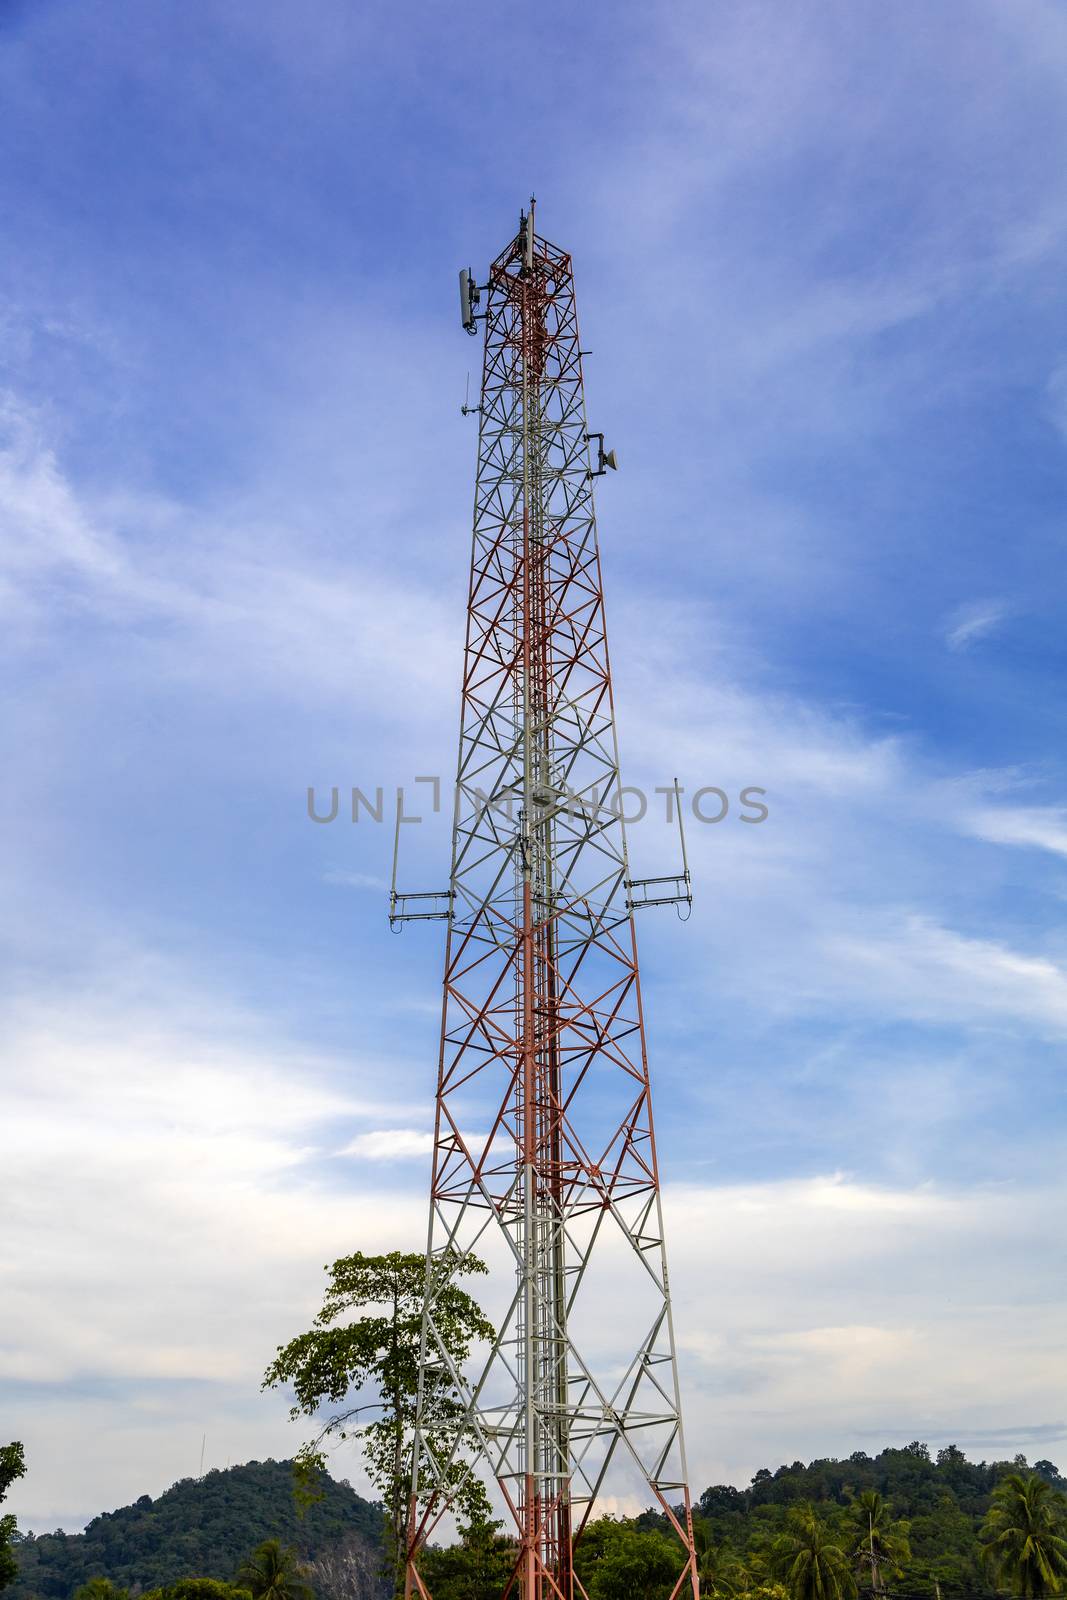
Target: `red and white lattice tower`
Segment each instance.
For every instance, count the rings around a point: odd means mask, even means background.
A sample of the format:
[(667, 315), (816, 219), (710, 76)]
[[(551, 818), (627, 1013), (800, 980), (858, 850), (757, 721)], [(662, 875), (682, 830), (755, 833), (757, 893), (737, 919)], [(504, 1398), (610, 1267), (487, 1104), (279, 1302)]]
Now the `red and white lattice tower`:
[[(629, 872), (592, 483), (615, 459), (587, 428), (571, 257), (535, 233), (533, 202), (515, 238), (492, 264), (484, 287), (461, 274), (464, 325), (485, 317), (484, 359), (451, 877), (440, 897), (399, 895), (392, 892), (392, 921), (440, 915), (447, 929), (423, 1338), (424, 1395), (416, 1430), (407, 1594), (428, 1597), (418, 1552), (448, 1512), (463, 1474), (479, 1473), (516, 1537), (517, 1561), (506, 1592), (528, 1600), (581, 1600), (572, 1556), (588, 1520), (606, 1505), (654, 1503), (681, 1541), (682, 1567), (674, 1595), (698, 1596), (634, 923), (637, 906), (689, 900), (689, 876), (634, 881)], [(455, 1369), (434, 1319), (449, 1263), (468, 1252), (482, 1257), (494, 1276), (501, 1308), (497, 1341), (467, 1372)], [(462, 1426), (435, 1430), (429, 1412), (444, 1369), (459, 1403)]]

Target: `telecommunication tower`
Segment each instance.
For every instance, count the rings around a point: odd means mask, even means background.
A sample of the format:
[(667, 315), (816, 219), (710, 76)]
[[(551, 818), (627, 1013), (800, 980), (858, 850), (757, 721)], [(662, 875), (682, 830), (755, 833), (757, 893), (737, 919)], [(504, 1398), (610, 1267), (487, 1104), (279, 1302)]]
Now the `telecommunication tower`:
[[(460, 274), (461, 321), (472, 335), (484, 320), (484, 360), (479, 406), (479, 438), (451, 870), (448, 888), (437, 894), (398, 894), (394, 859), (391, 923), (440, 918), (447, 926), (420, 1382), (405, 1593), (431, 1600), (418, 1558), (470, 1472), (480, 1475), (515, 1535), (517, 1557), (506, 1593), (527, 1600), (582, 1600), (572, 1555), (592, 1514), (623, 1497), (662, 1510), (681, 1543), (681, 1571), (673, 1595), (699, 1598), (633, 915), (642, 905), (692, 903), (687, 867), (670, 877), (643, 880), (630, 877), (592, 483), (617, 461), (587, 424), (571, 257), (535, 233), (534, 201), (480, 287), (470, 272)], [(471, 1372), (456, 1369), (434, 1316), (454, 1262), (468, 1253), (482, 1257), (504, 1292), (496, 1342)], [(443, 1383), (453, 1397), (446, 1427), (435, 1404)]]

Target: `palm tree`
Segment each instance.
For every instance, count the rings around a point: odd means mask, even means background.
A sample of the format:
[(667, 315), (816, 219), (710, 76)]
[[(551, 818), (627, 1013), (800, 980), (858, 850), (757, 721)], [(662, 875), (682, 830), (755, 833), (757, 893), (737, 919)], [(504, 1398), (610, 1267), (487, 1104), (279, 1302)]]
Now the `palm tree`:
[(709, 1549), (702, 1551), (698, 1548), (699, 1575), (702, 1591), (731, 1599), (751, 1591), (759, 1581), (752, 1566), (742, 1557), (731, 1551)]
[(772, 1550), (771, 1570), (786, 1586), (792, 1600), (852, 1600), (857, 1588), (846, 1554), (832, 1539), (826, 1525), (819, 1520), (810, 1504), (802, 1504), (790, 1511), (786, 1519), (786, 1531), (776, 1540)]
[(693, 1538), (698, 1560), (698, 1569), (701, 1585), (706, 1591), (712, 1588), (714, 1575), (719, 1565), (718, 1556), (712, 1544), (707, 1524), (702, 1518), (693, 1517)]
[(991, 1505), (979, 1533), (984, 1561), (998, 1579), (1006, 1579), (1023, 1600), (1038, 1600), (1061, 1593), (1067, 1579), (1067, 1538), (1063, 1537), (1067, 1499), (1043, 1479), (1036, 1476), (1025, 1478), (1016, 1473), (1005, 1477), (994, 1491)]
[(115, 1584), (112, 1580), (101, 1576), (95, 1576), (90, 1578), (75, 1591), (74, 1600), (128, 1600), (128, 1590)]
[(283, 1546), (278, 1539), (269, 1539), (262, 1542), (243, 1563), (238, 1572), (237, 1581), (251, 1591), (252, 1600), (314, 1600), (314, 1595), (295, 1550), (291, 1547)]
[(870, 1567), (871, 1587), (876, 1594), (885, 1592), (884, 1574), (887, 1569), (898, 1579), (902, 1574), (902, 1564), (910, 1559), (909, 1523), (901, 1521), (892, 1522), (888, 1504), (876, 1489), (865, 1489), (854, 1499), (851, 1510), (860, 1536), (852, 1558), (859, 1568)]

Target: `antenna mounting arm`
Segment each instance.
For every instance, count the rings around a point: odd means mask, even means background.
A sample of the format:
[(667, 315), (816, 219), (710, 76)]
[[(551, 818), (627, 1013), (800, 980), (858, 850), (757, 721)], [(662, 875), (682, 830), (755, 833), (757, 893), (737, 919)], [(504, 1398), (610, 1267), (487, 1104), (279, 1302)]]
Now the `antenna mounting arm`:
[(595, 439), (598, 446), (598, 457), (596, 470), (589, 468), (589, 478), (604, 475), (608, 468), (614, 470), (618, 469), (617, 455), (615, 449), (604, 451), (604, 432), (587, 432), (584, 436), (588, 443)]

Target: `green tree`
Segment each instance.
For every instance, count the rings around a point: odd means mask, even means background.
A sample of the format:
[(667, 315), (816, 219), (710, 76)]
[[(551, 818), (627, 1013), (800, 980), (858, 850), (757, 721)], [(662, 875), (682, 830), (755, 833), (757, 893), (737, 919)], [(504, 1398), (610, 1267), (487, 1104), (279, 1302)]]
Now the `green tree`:
[(715, 1549), (708, 1523), (700, 1517), (694, 1517), (693, 1526), (694, 1546), (698, 1561), (698, 1572), (702, 1587), (706, 1591), (713, 1587), (715, 1578), (720, 1569), (719, 1553)]
[(146, 1591), (139, 1600), (251, 1600), (251, 1593), (247, 1588), (206, 1577), (186, 1577), (166, 1586)]
[(770, 1581), (762, 1570), (762, 1561), (743, 1559), (730, 1554), (711, 1575), (707, 1588), (713, 1593), (727, 1600), (789, 1600), (788, 1593), (783, 1583)]
[(856, 1585), (845, 1551), (834, 1542), (828, 1528), (818, 1517), (810, 1504), (803, 1503), (790, 1510), (786, 1517), (785, 1531), (775, 1540), (771, 1555), (772, 1575), (785, 1584), (792, 1600), (847, 1600), (856, 1593)]
[[(728, 1545), (714, 1546), (707, 1523), (697, 1517), (694, 1521), (694, 1541), (698, 1558), (698, 1570), (703, 1593), (714, 1594), (728, 1600), (761, 1592), (767, 1585), (761, 1561), (748, 1549), (742, 1555)], [(780, 1600), (786, 1600), (784, 1588), (780, 1593)]]
[(276, 1537), (263, 1541), (241, 1565), (236, 1576), (236, 1582), (251, 1591), (252, 1600), (314, 1600), (313, 1592), (297, 1553), (291, 1546), (284, 1546)]
[[(329, 1435), (342, 1439), (351, 1431), (360, 1438), (368, 1475), (385, 1502), (392, 1569), (396, 1590), (402, 1589), (407, 1535), (410, 1456), (420, 1375), (421, 1330), (425, 1283), (425, 1256), (398, 1252), (372, 1257), (358, 1252), (333, 1262), (322, 1308), (312, 1329), (280, 1347), (265, 1375), (263, 1388), (291, 1384), (297, 1400), (290, 1415), (316, 1417), (324, 1403), (341, 1406), (352, 1396), (358, 1403), (332, 1413), (316, 1437), (298, 1453), (298, 1460), (308, 1473), (325, 1465), (322, 1443)], [(488, 1518), (489, 1505), (480, 1479), (464, 1473), (465, 1428), (462, 1406), (444, 1364), (423, 1367), (423, 1421), (439, 1459), (450, 1461), (458, 1513), (471, 1523)], [(436, 1262), (437, 1281), (431, 1285), (435, 1328), (454, 1365), (461, 1366), (476, 1340), (494, 1338), (494, 1330), (472, 1297), (454, 1282), (457, 1277), (487, 1272), (484, 1264), (472, 1255), (456, 1256)], [(364, 1313), (352, 1321), (340, 1321), (351, 1312)]]
[(129, 1594), (128, 1589), (121, 1587), (108, 1578), (97, 1576), (89, 1579), (75, 1590), (73, 1600), (128, 1600)]
[(853, 1501), (851, 1512), (858, 1539), (852, 1559), (859, 1571), (869, 1571), (871, 1588), (876, 1593), (884, 1593), (886, 1573), (898, 1579), (903, 1576), (903, 1566), (911, 1557), (908, 1522), (893, 1520), (887, 1501), (876, 1489), (864, 1489)]
[(997, 1485), (979, 1535), (985, 1565), (999, 1581), (1008, 1581), (1017, 1595), (1033, 1600), (1062, 1593), (1067, 1575), (1067, 1538), (1063, 1537), (1067, 1499), (1043, 1478), (1012, 1473)]
[[(591, 1600), (666, 1600), (678, 1578), (685, 1555), (679, 1541), (653, 1530), (639, 1531), (626, 1523), (608, 1523), (598, 1551), (584, 1566), (585, 1582)], [(583, 1538), (577, 1549), (582, 1550)]]
[[(12, 1549), (17, 1531), (16, 1518), (11, 1514), (0, 1515), (0, 1590), (12, 1584), (18, 1576), (18, 1566)], [(23, 1445), (19, 1442), (13, 1442), (0, 1449), (0, 1504), (4, 1500), (10, 1485), (26, 1473)]]
[(501, 1534), (501, 1523), (489, 1519), (479, 1518), (463, 1527), (459, 1543), (444, 1548), (432, 1547), (425, 1549), (419, 1562), (420, 1572), (434, 1600), (499, 1600), (514, 1572), (517, 1556), (517, 1543)]

